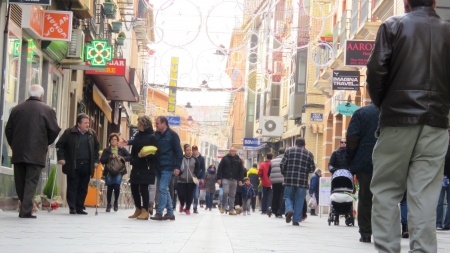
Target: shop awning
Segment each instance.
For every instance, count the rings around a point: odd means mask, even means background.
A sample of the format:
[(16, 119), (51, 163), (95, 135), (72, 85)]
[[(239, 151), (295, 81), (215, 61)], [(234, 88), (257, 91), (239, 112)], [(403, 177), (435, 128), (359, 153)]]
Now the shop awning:
[(252, 147), (244, 146), (243, 149), (248, 150), (255, 151), (260, 150), (266, 147), (267, 147), (267, 143), (264, 143), (256, 147)]
[(301, 131), (301, 126), (297, 126), (289, 130), (282, 134), (282, 139), (286, 139), (291, 137), (294, 136), (300, 135)]
[(94, 85), (93, 88), (93, 100), (97, 105), (103, 112), (110, 123), (112, 122), (112, 109), (109, 104), (109, 103), (105, 97), (97, 87), (97, 86)]
[(133, 102), (138, 101), (138, 97), (134, 84), (130, 79), (130, 71), (126, 64), (126, 59), (113, 59), (112, 62), (108, 63), (105, 71), (89, 70), (85, 71), (85, 74), (90, 76), (94, 81), (98, 88), (101, 92), (108, 100), (121, 101), (126, 101)]

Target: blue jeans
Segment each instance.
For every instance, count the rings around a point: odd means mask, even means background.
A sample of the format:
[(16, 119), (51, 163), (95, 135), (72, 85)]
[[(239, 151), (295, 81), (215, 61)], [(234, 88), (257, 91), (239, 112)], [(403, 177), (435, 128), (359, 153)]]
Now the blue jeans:
[(273, 195), (271, 187), (263, 187), (262, 205), (262, 213), (266, 213), (267, 211), (271, 209)]
[(206, 206), (207, 208), (211, 208), (213, 207), (213, 203), (214, 193), (212, 192), (206, 192)]
[(405, 193), (402, 200), (401, 199), (400, 206), (401, 223), (402, 224), (408, 224), (407, 219), (408, 216), (407, 205), (406, 193)]
[[(446, 186), (448, 187), (442, 187), (441, 189), (437, 207), (436, 221), (436, 225), (437, 227), (439, 226), (445, 229), (449, 229), (450, 227), (450, 207), (449, 209), (450, 201), (450, 186)], [(446, 207), (446, 212), (444, 220), (444, 223), (442, 223), (443, 219), (443, 206), (445, 195), (446, 195), (447, 204)]]
[(293, 218), (293, 222), (301, 222), (302, 220), (302, 212), (306, 194), (307, 189), (305, 188), (290, 186), (285, 186), (284, 188), (285, 210), (286, 214), (290, 211), (294, 211)]
[(163, 170), (160, 175), (158, 175), (159, 186), (160, 196), (159, 200), (157, 213), (162, 215), (165, 208), (167, 208), (167, 214), (169, 215), (173, 215), (173, 210), (172, 201), (171, 197), (169, 193), (169, 185), (172, 179), (172, 175), (174, 173), (171, 171), (167, 171)]
[(195, 189), (194, 190), (193, 208), (196, 209), (197, 209), (199, 198), (198, 200), (199, 196), (199, 185), (196, 185)]

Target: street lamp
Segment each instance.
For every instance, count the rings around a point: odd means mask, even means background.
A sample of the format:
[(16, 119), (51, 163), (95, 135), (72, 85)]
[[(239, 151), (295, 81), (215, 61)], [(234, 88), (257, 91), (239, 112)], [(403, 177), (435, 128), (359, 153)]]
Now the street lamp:
[(189, 126), (191, 126), (193, 122), (193, 120), (192, 116), (188, 116), (187, 121)]

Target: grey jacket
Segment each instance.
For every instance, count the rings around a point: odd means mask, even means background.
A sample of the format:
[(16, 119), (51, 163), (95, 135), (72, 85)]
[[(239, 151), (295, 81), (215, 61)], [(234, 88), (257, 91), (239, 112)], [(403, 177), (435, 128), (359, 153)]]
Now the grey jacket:
[(181, 167), (181, 171), (178, 178), (178, 183), (193, 183), (193, 176), (196, 176), (198, 179), (200, 172), (201, 174), (200, 167), (199, 162), (198, 162), (197, 158), (193, 157), (194, 156), (189, 157), (183, 156)]
[(269, 178), (272, 184), (279, 184), (284, 182), (284, 177), (281, 173), (281, 170), (280, 163), (282, 159), (283, 155), (280, 155), (276, 158), (271, 160), (271, 165), (269, 171)]

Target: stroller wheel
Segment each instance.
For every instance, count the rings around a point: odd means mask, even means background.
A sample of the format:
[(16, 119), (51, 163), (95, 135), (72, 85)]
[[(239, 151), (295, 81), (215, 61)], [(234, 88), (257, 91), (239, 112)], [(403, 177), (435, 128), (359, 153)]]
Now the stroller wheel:
[(348, 226), (354, 226), (354, 218), (353, 217), (349, 217), (345, 219), (345, 224)]
[(336, 215), (335, 217), (334, 224), (335, 226), (339, 225), (339, 216)]

